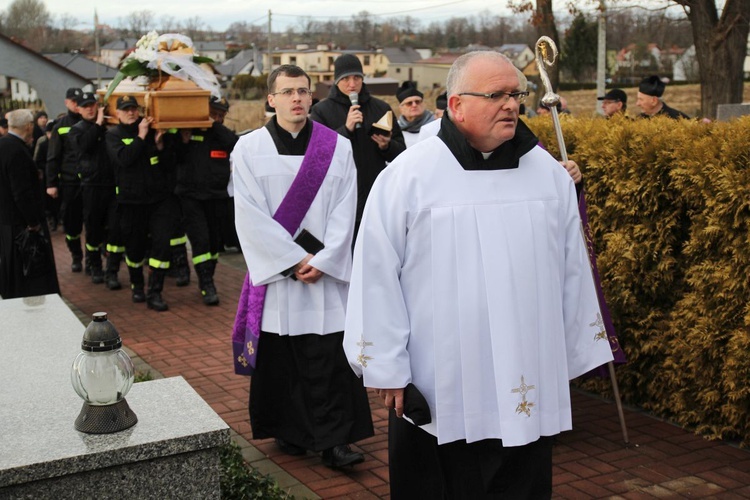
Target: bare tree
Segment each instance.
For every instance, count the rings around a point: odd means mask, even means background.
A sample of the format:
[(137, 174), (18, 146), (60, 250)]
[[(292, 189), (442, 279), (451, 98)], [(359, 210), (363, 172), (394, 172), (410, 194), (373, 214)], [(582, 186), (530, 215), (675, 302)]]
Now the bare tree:
[(362, 11), (353, 17), (352, 22), (354, 31), (357, 37), (359, 43), (361, 43), (363, 47), (367, 47), (369, 45), (372, 38), (373, 30), (373, 22), (370, 13), (367, 11)]
[(726, 0), (720, 16), (716, 4), (713, 0), (674, 0), (677, 4), (682, 5), (691, 23), (699, 69), (701, 85), (701, 104), (702, 114), (706, 117), (715, 118), (718, 104), (743, 102), (743, 66), (747, 51), (748, 34), (750, 30), (750, 0)]
[(198, 15), (193, 17), (189, 18), (182, 23), (182, 27), (185, 35), (189, 37), (195, 41), (201, 39), (204, 31), (208, 31), (208, 27), (202, 20)]
[(181, 24), (174, 16), (168, 15), (162, 16), (160, 21), (161, 23), (161, 33), (170, 33), (179, 32), (181, 28)]
[(128, 35), (135, 37), (139, 37), (154, 28), (154, 12), (147, 10), (133, 12), (124, 18), (118, 18), (118, 20), (122, 30)]
[(51, 17), (43, 1), (41, 0), (14, 0), (10, 5), (4, 17), (3, 25), (3, 33), (7, 36), (14, 37), (25, 41), (33, 48), (37, 50), (44, 46), (46, 32), (50, 26), (51, 22)]

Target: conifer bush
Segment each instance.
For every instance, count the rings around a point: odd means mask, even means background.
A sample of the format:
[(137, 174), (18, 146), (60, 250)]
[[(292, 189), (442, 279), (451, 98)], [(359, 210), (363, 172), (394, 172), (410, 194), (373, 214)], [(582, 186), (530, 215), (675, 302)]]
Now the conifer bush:
[[(583, 170), (590, 223), (603, 287), (628, 364), (617, 368), (618, 380), (624, 400), (711, 438), (739, 440), (746, 447), (750, 440), (750, 116), (727, 123), (706, 124), (692, 120), (675, 121), (664, 118), (644, 120), (562, 117), (561, 122), (568, 152)], [(527, 122), (552, 155), (560, 158), (551, 118), (536, 117)], [(582, 381), (586, 387), (606, 394), (609, 389), (609, 381)]]

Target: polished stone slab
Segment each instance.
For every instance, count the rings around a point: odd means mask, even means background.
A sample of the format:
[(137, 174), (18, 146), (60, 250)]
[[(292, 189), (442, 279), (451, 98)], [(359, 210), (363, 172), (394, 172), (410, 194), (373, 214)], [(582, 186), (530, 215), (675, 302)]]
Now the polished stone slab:
[(128, 488), (138, 484), (148, 488), (143, 494), (158, 495), (159, 489), (168, 485), (188, 488), (182, 493), (206, 498), (218, 493), (218, 446), (229, 442), (229, 428), (181, 376), (135, 384), (125, 398), (139, 420), (135, 426), (115, 434), (99, 435), (84, 434), (75, 430), (74, 423), (83, 403), (70, 384), (70, 371), (73, 360), (80, 351), (80, 344), (85, 328), (57, 294), (40, 297), (0, 301), (0, 376), (4, 382), (0, 386), (0, 498), (14, 492), (13, 497), (22, 498), (21, 489), (47, 491), (43, 496), (53, 498), (56, 490), (71, 493), (74, 483), (89, 475), (85, 482), (91, 487), (93, 476), (131, 477)]

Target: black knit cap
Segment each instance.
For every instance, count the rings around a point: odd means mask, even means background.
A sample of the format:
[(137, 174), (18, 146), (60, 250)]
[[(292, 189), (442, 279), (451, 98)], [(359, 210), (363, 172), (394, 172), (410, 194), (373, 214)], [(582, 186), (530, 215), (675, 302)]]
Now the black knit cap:
[(218, 98), (212, 95), (209, 102), (209, 106), (215, 109), (226, 112), (229, 110), (229, 104), (226, 98), (222, 97)]
[(661, 97), (663, 94), (666, 86), (658, 76), (653, 75), (643, 79), (639, 85), (639, 92), (650, 96)]
[(417, 83), (413, 81), (405, 81), (398, 90), (396, 96), (400, 104), (402, 102), (407, 98), (415, 96), (423, 99), (423, 93), (417, 89)]
[(443, 110), (447, 109), (447, 91), (445, 91), (437, 96), (436, 101), (436, 109)]
[(363, 68), (361, 63), (357, 57), (351, 54), (344, 54), (336, 59), (334, 63), (334, 84), (338, 84), (341, 79), (353, 75), (357, 75), (364, 78)]

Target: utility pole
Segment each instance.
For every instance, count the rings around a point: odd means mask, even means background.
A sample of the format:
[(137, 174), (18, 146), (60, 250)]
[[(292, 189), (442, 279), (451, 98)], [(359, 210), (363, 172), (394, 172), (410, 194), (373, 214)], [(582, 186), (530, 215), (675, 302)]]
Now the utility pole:
[[(600, 4), (598, 24), (598, 39), (597, 62), (597, 96), (602, 96), (605, 94), (606, 62), (606, 9), (605, 0), (600, 0)], [(597, 114), (603, 114), (602, 107), (602, 101), (597, 100)]]
[(272, 51), (272, 42), (271, 38), (272, 32), (271, 24), (272, 18), (272, 13), (269, 8), (268, 15), (268, 37), (267, 35), (268, 41), (268, 65), (267, 74), (270, 74), (273, 68), (272, 67), (273, 62), (272, 54), (271, 49)]
[(94, 19), (94, 38), (95, 42), (96, 64), (97, 88), (98, 89), (102, 88), (101, 78), (100, 73), (100, 56), (99, 35), (98, 24), (99, 26), (98, 15), (97, 11), (95, 8)]

